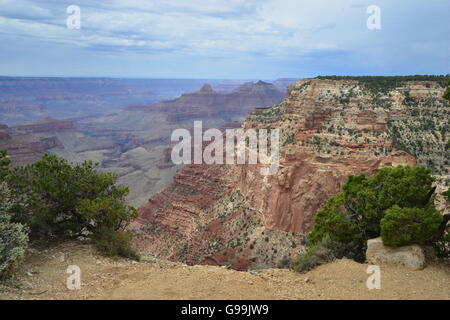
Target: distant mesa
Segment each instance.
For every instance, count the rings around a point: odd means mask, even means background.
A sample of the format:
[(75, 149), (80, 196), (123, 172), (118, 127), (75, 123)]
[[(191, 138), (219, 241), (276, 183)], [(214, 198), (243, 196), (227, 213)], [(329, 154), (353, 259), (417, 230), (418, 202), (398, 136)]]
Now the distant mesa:
[(247, 115), (257, 107), (269, 107), (283, 100), (285, 95), (272, 84), (262, 81), (257, 82), (248, 82), (238, 87), (235, 91), (228, 93), (219, 93), (215, 91), (210, 84), (204, 84), (200, 90), (194, 92), (186, 93), (175, 99), (163, 101), (150, 106), (130, 106), (127, 110), (137, 110), (177, 114), (176, 115), (177, 120), (187, 118), (181, 114), (189, 114), (188, 118), (197, 115), (207, 114), (211, 117), (215, 114), (231, 113), (236, 114)]
[(212, 89), (211, 85), (207, 84), (204, 84), (202, 88), (200, 89), (200, 93), (214, 93), (216, 92)]
[(60, 121), (56, 119), (51, 117), (45, 117), (45, 118), (35, 121), (34, 124), (50, 123)]
[(277, 88), (275, 85), (259, 80), (259, 81), (255, 83), (251, 82), (246, 83), (239, 87), (239, 91), (257, 95), (258, 94), (281, 94), (281, 93)]

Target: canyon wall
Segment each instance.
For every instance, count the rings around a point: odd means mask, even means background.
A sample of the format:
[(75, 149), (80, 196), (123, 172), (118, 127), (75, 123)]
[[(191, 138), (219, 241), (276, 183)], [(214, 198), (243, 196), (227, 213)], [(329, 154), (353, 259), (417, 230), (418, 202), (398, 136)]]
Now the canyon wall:
[[(171, 134), (176, 129), (183, 128), (192, 131), (194, 120), (202, 121), (205, 129), (212, 127), (220, 127), (242, 121), (255, 107), (268, 107), (282, 100), (286, 96), (273, 85), (265, 82), (260, 81), (253, 83), (246, 83), (227, 93), (217, 92), (208, 84), (204, 84), (200, 90), (183, 94), (178, 98), (164, 101), (150, 105), (134, 105), (115, 115), (93, 119), (81, 120), (77, 122), (79, 130), (87, 136), (104, 142), (113, 141), (112, 148), (106, 148), (102, 145), (88, 153), (81, 154), (85, 157), (93, 157), (99, 161), (105, 170), (117, 172), (120, 176), (119, 182), (128, 186), (130, 190), (129, 203), (138, 206), (146, 202), (149, 196), (157, 192), (171, 183), (173, 177), (179, 167), (174, 165), (170, 160)], [(76, 160), (80, 153), (73, 154), (60, 153), (60, 155)]]
[(139, 218), (132, 227), (137, 232), (136, 243), (141, 250), (163, 257), (192, 264), (226, 264), (237, 269), (273, 266), (283, 258), (297, 253), (302, 244), (303, 236), (311, 230), (315, 213), (329, 197), (337, 193), (350, 174), (366, 173), (370, 175), (383, 167), (420, 164), (430, 167), (437, 179), (438, 193), (448, 187), (450, 180), (449, 151), (446, 146), (450, 136), (450, 107), (442, 97), (444, 91), (441, 81), (408, 81), (377, 84), (356, 80), (304, 79), (288, 89), (288, 98), (268, 109), (259, 109), (246, 118), (244, 128), (280, 128), (281, 160), (277, 174), (263, 177), (260, 173), (261, 165), (188, 165), (178, 172), (170, 186), (158, 193), (139, 209)]
[[(0, 121), (17, 124), (6, 129), (0, 129), (0, 149), (8, 150), (15, 166), (38, 161), (44, 153), (56, 154), (72, 162), (80, 162), (90, 160), (100, 163), (100, 169), (119, 174), (118, 182), (129, 187), (131, 191), (126, 201), (131, 205), (138, 206), (147, 201), (148, 197), (170, 184), (178, 168), (170, 161), (171, 131), (180, 128), (192, 129), (193, 119), (204, 121), (204, 127), (220, 127), (228, 123), (234, 125), (245, 117), (254, 107), (268, 107), (284, 99), (284, 94), (272, 84), (261, 81), (244, 83), (240, 80), (211, 80), (211, 84), (202, 84), (202, 80), (112, 79), (21, 78), (8, 77), (0, 77)], [(132, 106), (112, 115), (121, 103)], [(77, 117), (70, 121), (56, 120), (46, 115), (57, 117)], [(180, 97), (155, 103), (156, 95), (158, 100), (167, 97), (179, 96)], [(140, 105), (133, 102), (148, 101), (147, 105)], [(191, 91), (203, 85), (201, 90)], [(40, 119), (29, 123), (28, 119)]]
[(13, 165), (16, 166), (29, 164), (39, 160), (43, 154), (54, 148), (64, 147), (56, 135), (73, 130), (73, 123), (69, 121), (60, 121), (49, 118), (39, 122), (27, 125), (11, 127), (4, 125), (0, 125), (0, 150), (7, 150)]

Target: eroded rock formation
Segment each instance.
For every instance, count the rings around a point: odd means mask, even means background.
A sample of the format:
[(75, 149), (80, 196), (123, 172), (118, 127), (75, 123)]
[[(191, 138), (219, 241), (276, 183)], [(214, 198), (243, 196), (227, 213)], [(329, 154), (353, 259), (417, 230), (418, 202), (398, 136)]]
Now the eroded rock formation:
[(0, 150), (7, 150), (13, 165), (24, 165), (35, 162), (41, 158), (44, 153), (53, 148), (62, 147), (62, 144), (56, 135), (63, 132), (71, 131), (73, 128), (73, 124), (69, 121), (60, 121), (48, 118), (42, 121), (27, 125), (13, 127), (9, 127), (5, 125), (0, 125)]
[[(171, 183), (173, 177), (178, 168), (170, 159), (171, 134), (176, 129), (183, 128), (192, 131), (194, 120), (202, 121), (204, 130), (211, 127), (218, 128), (229, 125), (236, 126), (254, 107), (268, 107), (282, 100), (285, 95), (273, 85), (261, 81), (254, 83), (247, 83), (234, 89), (231, 93), (223, 93), (217, 92), (208, 84), (204, 84), (200, 90), (190, 93), (183, 94), (179, 98), (165, 101), (148, 106), (131, 106), (119, 114), (108, 117), (78, 121), (78, 126), (83, 133), (99, 140), (114, 142), (111, 147), (106, 148), (103, 143), (98, 146), (96, 151), (83, 154), (98, 159), (102, 164), (103, 168), (120, 174), (119, 182), (129, 186), (131, 191), (129, 198), (130, 204), (138, 206), (146, 202), (149, 196), (157, 192)], [(70, 157), (75, 159), (79, 154)], [(61, 154), (67, 158), (67, 154)]]
[(162, 113), (167, 114), (167, 120), (172, 123), (176, 123), (186, 120), (200, 120), (206, 117), (211, 118), (229, 117), (229, 115), (239, 115), (244, 116), (257, 107), (269, 107), (280, 101), (284, 98), (284, 94), (280, 91), (272, 84), (261, 81), (254, 83), (246, 83), (230, 93), (219, 93), (213, 90), (209, 84), (205, 84), (199, 91), (184, 94), (180, 97), (176, 99), (165, 101), (149, 106), (130, 106), (128, 110), (136, 110)]
[(419, 163), (431, 167), (438, 180), (438, 187), (442, 189), (449, 181), (449, 154), (445, 146), (449, 138), (449, 105), (442, 97), (443, 89), (438, 82), (409, 81), (393, 87), (374, 89), (356, 80), (330, 80), (306, 79), (289, 88), (288, 98), (269, 109), (258, 109), (245, 120), (244, 128), (280, 128), (281, 167), (275, 176), (261, 176), (260, 165), (219, 166), (191, 165), (185, 167), (177, 173), (172, 184), (154, 196), (139, 209), (139, 218), (133, 226), (137, 232), (136, 243), (143, 250), (160, 256), (193, 264), (228, 264), (237, 269), (261, 266), (273, 266), (284, 257), (297, 253), (303, 237), (312, 228), (314, 215), (329, 197), (337, 193), (350, 174), (366, 173), (370, 175), (383, 167), (405, 164), (412, 165)]

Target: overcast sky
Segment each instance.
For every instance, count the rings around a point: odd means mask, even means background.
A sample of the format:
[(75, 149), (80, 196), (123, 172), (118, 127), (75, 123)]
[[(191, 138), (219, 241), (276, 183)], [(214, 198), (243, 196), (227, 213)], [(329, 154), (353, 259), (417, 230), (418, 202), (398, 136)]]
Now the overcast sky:
[[(273, 79), (281, 77), (305, 77), (330, 74), (353, 75), (450, 74), (450, 0), (211, 0), (88, 0), (0, 0), (0, 75), (52, 76), (87, 76), (165, 78), (218, 78)], [(69, 5), (77, 5), (81, 10), (81, 30), (69, 29), (65, 23), (69, 14), (65, 11)], [(381, 8), (381, 30), (368, 30), (366, 22), (370, 15), (366, 11), (371, 4)]]

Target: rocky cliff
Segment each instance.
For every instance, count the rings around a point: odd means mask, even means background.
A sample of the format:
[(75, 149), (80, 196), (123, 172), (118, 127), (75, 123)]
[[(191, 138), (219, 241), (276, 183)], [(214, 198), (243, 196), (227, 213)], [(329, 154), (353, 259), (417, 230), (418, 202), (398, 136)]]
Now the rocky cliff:
[(332, 79), (304, 79), (289, 88), (287, 99), (269, 109), (257, 110), (245, 120), (244, 128), (281, 128), (281, 165), (277, 175), (261, 177), (259, 165), (222, 166), (194, 165), (186, 166), (176, 174), (172, 185), (155, 195), (139, 209), (140, 216), (133, 227), (138, 233), (136, 243), (143, 250), (167, 258), (194, 264), (228, 264), (237, 269), (262, 266), (273, 266), (284, 257), (298, 252), (304, 234), (311, 230), (315, 212), (331, 196), (337, 193), (349, 174), (366, 173), (370, 175), (380, 168), (402, 164), (413, 165), (417, 163), (431, 167), (438, 180), (438, 192), (449, 184), (449, 151), (446, 146), (450, 136), (450, 110), (448, 102), (442, 99), (444, 81), (418, 81), (414, 79)]
[(272, 84), (261, 81), (254, 83), (246, 83), (230, 93), (219, 93), (213, 90), (209, 84), (205, 84), (199, 91), (184, 94), (180, 97), (176, 99), (165, 101), (149, 106), (130, 106), (128, 110), (137, 110), (153, 112), (161, 112), (167, 114), (167, 120), (172, 123), (193, 119), (200, 120), (205, 117), (212, 118), (222, 117), (232, 115), (239, 115), (244, 116), (257, 107), (269, 107), (280, 101), (284, 98), (284, 94), (280, 91)]
[(30, 124), (20, 125), (12, 127), (20, 132), (27, 133), (31, 133), (33, 134), (46, 132), (48, 133), (55, 132), (59, 132), (68, 130), (72, 130), (75, 128), (73, 122), (54, 119), (49, 117), (43, 119)]
[(0, 150), (7, 150), (14, 166), (25, 165), (39, 160), (43, 154), (54, 148), (64, 147), (56, 135), (73, 130), (73, 124), (69, 121), (61, 121), (49, 118), (32, 124), (10, 127), (4, 125), (0, 125)]
[[(222, 127), (228, 123), (239, 122), (255, 107), (268, 107), (284, 99), (284, 94), (273, 85), (262, 81), (242, 85), (243, 81), (223, 80), (209, 80), (209, 84), (203, 84), (203, 80), (111, 79), (22, 78), (0, 77), (0, 122), (11, 126), (8, 130), (0, 130), (0, 149), (8, 149), (13, 159), (14, 164), (24, 164), (38, 160), (44, 152), (61, 156), (72, 162), (81, 162), (85, 160), (92, 160), (101, 164), (101, 169), (115, 172), (120, 175), (119, 182), (130, 187), (129, 204), (138, 206), (147, 201), (148, 197), (170, 184), (174, 175), (178, 168), (170, 160), (170, 138), (172, 131), (178, 128), (192, 129), (193, 120), (202, 120), (205, 128), (212, 127)], [(117, 107), (143, 103), (147, 105), (131, 107), (115, 114)], [(62, 121), (53, 118), (66, 119), (74, 117), (71, 121)], [(200, 90), (192, 91), (203, 86)], [(15, 138), (9, 139), (12, 134)]]
[[(178, 168), (170, 160), (171, 133), (178, 128), (192, 129), (194, 120), (202, 121), (205, 129), (209, 127), (219, 128), (236, 121), (241, 121), (256, 107), (268, 107), (283, 100), (284, 94), (271, 84), (260, 81), (255, 83), (247, 83), (234, 89), (232, 93), (223, 93), (217, 92), (208, 84), (204, 84), (200, 90), (183, 94), (177, 99), (168, 100), (148, 106), (132, 106), (116, 115), (77, 122), (78, 127), (85, 134), (98, 140), (113, 141), (113, 149), (100, 145), (96, 150), (82, 156), (95, 157), (102, 165), (104, 169), (120, 173), (119, 182), (129, 186), (131, 191), (129, 198), (130, 204), (138, 206), (146, 202), (148, 197), (170, 184)], [(78, 159), (79, 153), (75, 155), (60, 154), (66, 157), (74, 159)]]

